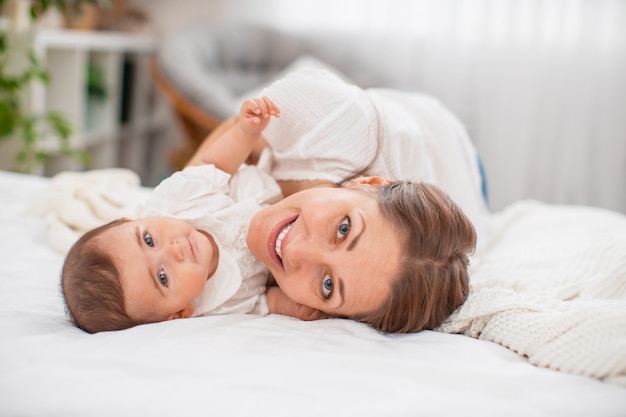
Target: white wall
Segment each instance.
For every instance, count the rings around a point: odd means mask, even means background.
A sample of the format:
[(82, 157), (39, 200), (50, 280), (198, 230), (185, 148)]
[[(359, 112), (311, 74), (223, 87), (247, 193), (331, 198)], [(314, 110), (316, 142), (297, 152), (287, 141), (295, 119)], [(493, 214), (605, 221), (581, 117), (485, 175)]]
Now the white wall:
[[(466, 124), (483, 157), (488, 176), (492, 209), (497, 210), (518, 199), (533, 198), (553, 203), (584, 204), (610, 208), (626, 214), (626, 0), (314, 0), (309, 2), (288, 0), (176, 0), (134, 0), (145, 8), (163, 33), (197, 20), (253, 20), (295, 31), (310, 30), (365, 32), (423, 41), (429, 46), (405, 58), (423, 61), (423, 71), (411, 81), (425, 92), (436, 96), (449, 106)], [(389, 62), (401, 73), (402, 62)], [(384, 51), (376, 50), (371, 53), (384, 55)]]

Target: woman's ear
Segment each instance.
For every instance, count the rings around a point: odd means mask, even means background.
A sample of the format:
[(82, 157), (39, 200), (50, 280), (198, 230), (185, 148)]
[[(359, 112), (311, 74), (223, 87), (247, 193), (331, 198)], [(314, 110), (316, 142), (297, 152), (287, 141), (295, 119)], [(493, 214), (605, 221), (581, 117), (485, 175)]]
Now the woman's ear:
[(193, 314), (194, 308), (192, 304), (189, 304), (183, 309), (169, 316), (167, 320), (177, 319), (184, 318), (189, 318)]
[(360, 186), (358, 185), (371, 186), (380, 186), (388, 184), (394, 181), (387, 179), (378, 176), (374, 176), (366, 177), (362, 176), (351, 180), (348, 182), (347, 187)]

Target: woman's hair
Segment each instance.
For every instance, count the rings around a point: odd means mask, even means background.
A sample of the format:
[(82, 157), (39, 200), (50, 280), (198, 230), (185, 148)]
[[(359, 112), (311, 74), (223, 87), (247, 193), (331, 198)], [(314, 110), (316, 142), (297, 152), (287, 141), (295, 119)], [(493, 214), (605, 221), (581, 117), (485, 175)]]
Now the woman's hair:
[(380, 187), (374, 187), (383, 216), (391, 222), (400, 235), (402, 247), (405, 248), (400, 260), (400, 272), (392, 284), (389, 297), (381, 307), (375, 311), (350, 317), (385, 332), (403, 333), (435, 328), (467, 299), (469, 291), (468, 256), (475, 250), (476, 232), (471, 222), (447, 194), (434, 185), (420, 182), (397, 181)]
[(120, 280), (120, 274), (111, 256), (99, 247), (98, 238), (102, 233), (123, 223), (125, 220), (115, 220), (90, 231), (83, 235), (72, 247), (67, 255), (63, 266), (61, 278), (61, 289), (65, 303), (66, 311), (71, 320), (80, 328), (90, 333), (105, 331), (126, 329), (142, 323), (132, 319), (128, 316), (125, 308), (123, 290)]

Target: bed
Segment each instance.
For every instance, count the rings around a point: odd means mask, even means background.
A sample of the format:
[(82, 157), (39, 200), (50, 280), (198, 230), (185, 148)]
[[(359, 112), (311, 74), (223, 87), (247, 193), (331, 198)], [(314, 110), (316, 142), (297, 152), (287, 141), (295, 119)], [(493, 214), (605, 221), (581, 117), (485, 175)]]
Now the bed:
[[(469, 313), (448, 323), (459, 334), (431, 331), (405, 335), (383, 335), (360, 323), (338, 319), (304, 322), (284, 316), (227, 315), (180, 320), (141, 326), (123, 331), (89, 335), (72, 326), (66, 317), (57, 285), (63, 256), (47, 244), (45, 220), (30, 213), (31, 201), (49, 187), (50, 178), (0, 171), (0, 226), (4, 236), (0, 245), (0, 416), (125, 416), (129, 415), (300, 416), (335, 415), (339, 416), (480, 415), (533, 416), (626, 416), (626, 390), (624, 364), (626, 327), (608, 328), (613, 350), (602, 364), (603, 373), (587, 374), (585, 366), (559, 371), (549, 363), (531, 363), (534, 352), (518, 354), (519, 347), (481, 338), (494, 330), (464, 322)], [(536, 291), (538, 283), (552, 277), (579, 275), (578, 284), (608, 276), (618, 281), (617, 290), (610, 290), (610, 310), (620, 321), (624, 318), (626, 216), (590, 207), (554, 206), (524, 200), (494, 215), (494, 238), (472, 260), (472, 278), (475, 292), (492, 289), (551, 297), (551, 292)], [(511, 273), (503, 282), (494, 281), (506, 265)], [(570, 354), (568, 349), (560, 349), (561, 359)], [(531, 274), (529, 284), (522, 277)]]

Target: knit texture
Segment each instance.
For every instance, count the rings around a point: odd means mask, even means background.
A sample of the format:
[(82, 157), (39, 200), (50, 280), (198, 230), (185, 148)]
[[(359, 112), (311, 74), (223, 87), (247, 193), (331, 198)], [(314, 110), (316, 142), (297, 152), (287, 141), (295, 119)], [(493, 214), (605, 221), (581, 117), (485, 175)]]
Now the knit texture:
[(467, 301), (436, 330), (449, 333), (458, 333), (497, 343), (527, 358), (531, 364), (560, 371), (587, 376), (626, 386), (626, 217), (613, 212), (585, 207), (555, 207), (529, 201), (515, 204), (496, 216), (496, 234), (485, 249), (473, 256), (471, 268), (471, 293)]
[(135, 218), (139, 214), (143, 201), (149, 194), (150, 190), (140, 185), (140, 178), (136, 173), (128, 169), (120, 168), (106, 168), (80, 172), (68, 171), (61, 172), (53, 177), (48, 187), (29, 204), (29, 212), (45, 218), (47, 229), (46, 237), (49, 244), (60, 253), (66, 254), (74, 242), (87, 231), (121, 217)]

